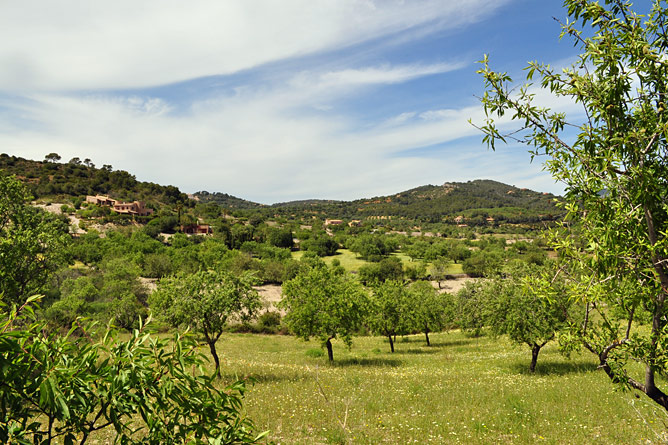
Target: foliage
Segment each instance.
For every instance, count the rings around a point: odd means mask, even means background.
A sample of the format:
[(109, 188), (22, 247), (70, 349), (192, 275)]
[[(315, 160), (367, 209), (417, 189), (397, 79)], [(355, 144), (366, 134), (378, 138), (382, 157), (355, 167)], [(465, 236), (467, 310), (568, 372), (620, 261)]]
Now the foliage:
[(0, 174), (0, 298), (15, 304), (22, 304), (28, 296), (42, 291), (50, 274), (66, 261), (65, 248), (70, 239), (67, 225), (52, 215), (29, 205), (29, 197), (27, 189), (16, 178)]
[(448, 311), (449, 302), (447, 294), (439, 294), (429, 282), (425, 281), (416, 281), (409, 286), (408, 291), (408, 296), (410, 303), (406, 308), (410, 322), (411, 330), (424, 333), (427, 345), (430, 346), (429, 332), (440, 332), (446, 325), (446, 315)]
[(382, 335), (389, 339), (391, 353), (395, 350), (393, 338), (397, 335), (402, 335), (408, 332), (409, 322), (409, 307), (413, 304), (409, 300), (403, 282), (399, 281), (385, 281), (374, 287), (370, 300), (370, 306), (368, 322), (371, 330), (375, 333)]
[(359, 280), (366, 285), (371, 285), (375, 283), (381, 283), (389, 280), (402, 281), (404, 274), (402, 262), (399, 258), (393, 256), (391, 257), (383, 258), (380, 262), (365, 264), (359, 268)]
[[(481, 100), (489, 117), (502, 117), (507, 111), (522, 127), (505, 132), (490, 119), (483, 127), (485, 141), (493, 148), (496, 140), (518, 139), (529, 146), (533, 155), (547, 155), (546, 168), (566, 186), (567, 233), (556, 234), (551, 241), (570, 265), (572, 284), (569, 295), (584, 302), (586, 320), (563, 339), (578, 342), (597, 356), (601, 367), (613, 381), (645, 393), (658, 404), (668, 410), (668, 394), (660, 389), (656, 377), (668, 374), (667, 302), (668, 290), (668, 213), (665, 208), (668, 185), (666, 92), (668, 88), (668, 65), (666, 61), (668, 12), (665, 2), (654, 0), (648, 16), (638, 16), (625, 1), (566, 0), (564, 4), (570, 18), (562, 27), (562, 36), (571, 36), (581, 51), (578, 61), (563, 71), (533, 61), (527, 68), (527, 81), (539, 75), (541, 86), (556, 96), (568, 98), (582, 106), (584, 112), (580, 121), (567, 121), (565, 114), (534, 104), (535, 88), (529, 83), (512, 92), (510, 75), (491, 71), (486, 57), (481, 70), (487, 91)], [(634, 313), (643, 309), (650, 313), (650, 329), (638, 329)], [(644, 372), (634, 371), (631, 362), (643, 363)]]
[(485, 325), (486, 313), (489, 303), (489, 294), (485, 292), (484, 286), (481, 281), (469, 281), (457, 292), (456, 297), (456, 311), (455, 311), (457, 323), (462, 330), (468, 334), (476, 337), (481, 335)]
[[(567, 327), (567, 323), (575, 321), (569, 318), (569, 311), (573, 302), (565, 291), (565, 287), (560, 276), (554, 277), (557, 267), (548, 267), (541, 269), (535, 266), (526, 266), (514, 268), (507, 277), (498, 277), (483, 284), (484, 291), (488, 296), (488, 306), (485, 317), (492, 333), (496, 335), (507, 334), (511, 341), (518, 344), (525, 344), (532, 349), (532, 358), (529, 371), (535, 372), (539, 352), (549, 341), (553, 340), (560, 330)], [(549, 289), (549, 299), (545, 297), (542, 287), (538, 285), (534, 285), (532, 277), (539, 277), (543, 273), (550, 273), (554, 276)]]
[(307, 340), (313, 337), (318, 337), (327, 348), (329, 360), (333, 361), (333, 354), (331, 340), (335, 338), (341, 338), (350, 348), (353, 333), (359, 329), (368, 311), (368, 297), (361, 285), (348, 274), (336, 274), (321, 261), (317, 259), (312, 261), (292, 279), (283, 283), (283, 298), (278, 305), (287, 311), (284, 321), (291, 331), (300, 338)]
[(491, 276), (500, 273), (502, 266), (502, 254), (495, 250), (485, 250), (483, 251), (477, 251), (464, 261), (462, 267), (463, 272), (473, 277)]
[(235, 275), (228, 272), (210, 271), (200, 271), (194, 274), (183, 274), (161, 279), (158, 288), (150, 297), (150, 307), (163, 318), (175, 327), (188, 327), (203, 335), (214, 359), (216, 370), (219, 371), (220, 363), (216, 348), (216, 343), (223, 332), (228, 320), (247, 321), (255, 315), (261, 305), (258, 293), (252, 286), (256, 281), (254, 276), (249, 274)]
[[(253, 424), (241, 414), (245, 384), (242, 380), (222, 390), (216, 389), (213, 376), (206, 375), (202, 366), (205, 361), (192, 338), (177, 335), (171, 340), (157, 339), (145, 333), (145, 325), (140, 326), (127, 341), (120, 341), (108, 330), (99, 342), (73, 336), (73, 329), (66, 335), (47, 334), (42, 323), (35, 322), (31, 298), (28, 305), (12, 309), (0, 326), (0, 443), (47, 444), (59, 439), (65, 444), (84, 443), (101, 430), (115, 430), (117, 442), (130, 444), (187, 443), (256, 443), (260, 438), (252, 434)], [(198, 375), (192, 375), (190, 369), (198, 369)]]
[(319, 236), (313, 237), (302, 241), (300, 246), (301, 250), (317, 253), (316, 254), (321, 257), (334, 255), (340, 246), (335, 240), (327, 235), (321, 235)]
[(386, 236), (372, 235), (365, 234), (353, 237), (347, 246), (350, 250), (358, 254), (362, 258), (369, 261), (373, 261), (377, 262), (397, 249), (397, 244), (393, 239)]

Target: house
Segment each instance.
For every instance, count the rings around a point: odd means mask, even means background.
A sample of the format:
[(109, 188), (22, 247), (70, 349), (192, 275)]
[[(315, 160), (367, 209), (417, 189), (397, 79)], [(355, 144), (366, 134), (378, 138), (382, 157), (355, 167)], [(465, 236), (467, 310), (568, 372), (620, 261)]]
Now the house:
[(334, 225), (342, 225), (343, 223), (343, 221), (342, 220), (330, 219), (326, 219), (325, 222), (325, 226)]
[(145, 207), (145, 203), (142, 201), (134, 201), (129, 203), (121, 202), (103, 195), (98, 195), (94, 196), (86, 196), (86, 202), (101, 206), (110, 207), (116, 212), (120, 214), (143, 216), (147, 216), (153, 214), (153, 209)]
[(213, 233), (213, 231), (209, 224), (191, 224), (187, 225), (181, 225), (181, 232), (185, 234), (192, 235), (209, 235)]
[(114, 211), (120, 214), (124, 214), (142, 216), (147, 216), (153, 214), (153, 209), (147, 208), (145, 207), (145, 203), (142, 201), (134, 201), (130, 203), (122, 202), (118, 202), (113, 205), (112, 208)]
[(105, 206), (112, 207), (117, 201), (106, 196), (101, 195), (97, 195), (95, 196), (86, 196), (86, 202), (89, 203), (95, 204), (101, 206)]

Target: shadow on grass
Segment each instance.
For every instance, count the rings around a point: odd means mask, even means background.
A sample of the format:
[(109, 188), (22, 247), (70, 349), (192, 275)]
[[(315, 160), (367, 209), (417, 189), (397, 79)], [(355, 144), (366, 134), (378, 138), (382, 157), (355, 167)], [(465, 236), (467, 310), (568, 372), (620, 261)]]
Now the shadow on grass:
[(395, 354), (434, 354), (440, 352), (437, 348), (432, 346), (430, 347), (425, 346), (425, 347), (421, 349), (413, 348), (406, 349), (396, 348), (395, 346)]
[(481, 337), (473, 338), (474, 337), (468, 338), (458, 339), (447, 341), (431, 342), (431, 347), (439, 348), (440, 347), (464, 346), (472, 344), (477, 342)]
[(256, 383), (266, 383), (277, 382), (290, 381), (294, 380), (297, 376), (284, 374), (266, 373), (252, 373), (245, 375), (230, 373), (223, 373), (221, 377), (220, 381), (226, 384), (230, 384), (239, 380), (243, 380), (244, 378), (248, 377)]
[(574, 374), (591, 372), (597, 370), (597, 366), (595, 363), (579, 362), (566, 362), (542, 361), (539, 359), (534, 373), (529, 372), (530, 359), (523, 363), (514, 363), (509, 367), (515, 372), (525, 375), (531, 375), (542, 376), (551, 375), (558, 376), (570, 374)]
[(375, 358), (350, 358), (339, 360), (335, 359), (333, 362), (329, 363), (330, 366), (335, 367), (365, 366), (370, 367), (395, 367), (400, 366), (403, 362), (400, 360), (395, 359)]

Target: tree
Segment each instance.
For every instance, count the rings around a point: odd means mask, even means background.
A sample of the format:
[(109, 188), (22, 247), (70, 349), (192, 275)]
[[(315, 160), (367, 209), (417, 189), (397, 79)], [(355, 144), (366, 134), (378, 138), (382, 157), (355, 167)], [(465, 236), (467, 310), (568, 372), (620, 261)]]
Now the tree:
[(45, 161), (54, 163), (59, 161), (62, 159), (60, 155), (58, 153), (52, 152), (54, 153), (50, 153), (45, 156)]
[(228, 320), (232, 318), (242, 321), (246, 321), (253, 317), (261, 307), (259, 295), (253, 287), (256, 281), (253, 275), (248, 274), (234, 275), (228, 272), (214, 271), (200, 271), (193, 274), (182, 274), (162, 279), (159, 283), (157, 290), (150, 296), (149, 304), (152, 309), (174, 326), (186, 326), (203, 335), (205, 343), (208, 345), (215, 364), (216, 372), (220, 375), (220, 363), (216, 348), (216, 343), (222, 334)]
[(463, 272), (473, 277), (491, 276), (500, 272), (502, 265), (502, 255), (497, 251), (492, 249), (488, 249), (483, 251), (478, 251), (473, 254), (463, 262), (462, 267)]
[(21, 304), (30, 296), (41, 291), (51, 273), (67, 261), (66, 248), (71, 240), (66, 224), (52, 215), (29, 205), (29, 195), (24, 185), (14, 177), (0, 175), (0, 298), (12, 303)]
[(440, 257), (434, 261), (432, 266), (431, 273), (431, 278), (437, 282), (440, 290), (442, 287), (442, 281), (446, 279), (451, 266), (449, 258), (444, 257)]
[(458, 325), (463, 331), (475, 337), (480, 336), (485, 325), (486, 308), (488, 307), (488, 295), (484, 290), (483, 282), (479, 281), (467, 281), (464, 285), (456, 294), (456, 304), (455, 317)]
[(370, 285), (376, 283), (381, 283), (387, 280), (392, 280), (399, 281), (403, 280), (404, 272), (401, 260), (397, 257), (390, 257), (384, 258), (377, 263), (371, 263), (362, 265), (359, 270), (359, 280), (366, 285)]
[[(511, 76), (491, 70), (486, 56), (481, 71), (487, 89), (481, 100), (489, 119), (481, 128), (491, 149), (497, 141), (518, 140), (528, 146), (532, 155), (547, 155), (546, 169), (565, 185), (564, 207), (567, 211), (565, 232), (552, 237), (552, 244), (569, 263), (571, 296), (584, 302), (584, 321), (568, 335), (598, 357), (599, 365), (614, 382), (643, 392), (653, 401), (668, 410), (668, 394), (660, 388), (655, 376), (668, 373), (667, 301), (668, 293), (668, 215), (665, 211), (668, 181), (666, 93), (668, 89), (668, 65), (666, 61), (668, 12), (665, 2), (655, 0), (648, 16), (638, 16), (625, 1), (565, 0), (570, 21), (562, 25), (562, 37), (570, 36), (581, 51), (578, 61), (569, 68), (558, 72), (548, 65), (532, 62), (527, 69), (527, 83), (513, 91)], [(536, 88), (531, 82), (534, 76), (540, 76), (540, 85), (556, 96), (567, 98), (582, 106), (584, 112), (579, 120), (568, 121), (566, 115), (534, 104)], [(520, 123), (520, 128), (501, 128), (492, 120), (507, 113)], [(646, 310), (651, 323), (648, 329), (638, 329), (638, 315)], [(638, 373), (629, 363), (640, 362), (645, 370)]]
[(309, 259), (310, 263), (292, 279), (283, 283), (283, 298), (279, 304), (287, 313), (284, 318), (285, 323), (295, 335), (305, 340), (316, 336), (327, 349), (329, 361), (333, 361), (333, 352), (331, 340), (340, 337), (349, 348), (352, 343), (352, 336), (362, 325), (368, 310), (368, 297), (363, 287), (348, 274), (337, 274), (317, 258)]
[[(484, 291), (487, 295), (488, 305), (485, 318), (493, 334), (498, 335), (507, 334), (510, 340), (517, 344), (525, 344), (531, 348), (532, 356), (529, 371), (535, 372), (539, 351), (549, 342), (554, 339), (558, 331), (566, 327), (569, 320), (569, 309), (573, 302), (566, 293), (559, 277), (550, 283), (549, 294), (551, 298), (543, 298), (545, 289), (538, 285), (534, 285), (531, 276), (539, 276), (548, 270), (541, 270), (535, 266), (520, 266), (513, 269), (507, 277), (498, 277), (483, 284)], [(553, 275), (556, 268), (552, 268)]]
[(440, 332), (445, 327), (445, 315), (446, 309), (445, 294), (439, 294), (433, 286), (428, 281), (418, 281), (411, 284), (408, 289), (409, 308), (413, 308), (410, 313), (412, 328), (425, 334), (427, 346), (430, 346), (429, 332)]
[(393, 339), (397, 334), (401, 335), (407, 333), (408, 322), (407, 317), (409, 304), (406, 290), (402, 282), (398, 281), (385, 281), (374, 288), (370, 299), (369, 322), (370, 327), (373, 332), (387, 337), (389, 341), (391, 352), (394, 353), (394, 343)]

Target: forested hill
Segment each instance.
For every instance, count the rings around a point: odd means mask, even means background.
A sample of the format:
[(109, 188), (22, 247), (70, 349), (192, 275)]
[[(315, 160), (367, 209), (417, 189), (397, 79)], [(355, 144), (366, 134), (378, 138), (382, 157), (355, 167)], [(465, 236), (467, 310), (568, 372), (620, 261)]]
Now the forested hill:
[(322, 214), (329, 218), (342, 219), (366, 219), (370, 217), (384, 218), (389, 217), (436, 222), (446, 220), (453, 220), (459, 216), (466, 218), (467, 222), (483, 222), (487, 218), (508, 222), (534, 222), (544, 220), (555, 220), (562, 212), (555, 205), (556, 196), (548, 193), (542, 193), (516, 187), (490, 180), (476, 180), (463, 183), (447, 183), (440, 186), (427, 185), (391, 195), (348, 201), (320, 200), (307, 200), (287, 202), (266, 206), (237, 198), (221, 193), (200, 192), (195, 195), (203, 202), (215, 202), (224, 207), (240, 209), (264, 209), (266, 213), (291, 215), (304, 214)]
[(162, 204), (173, 205), (178, 203), (187, 204), (191, 200), (176, 187), (171, 185), (165, 186), (153, 183), (138, 181), (134, 175), (122, 170), (113, 170), (112, 166), (105, 165), (98, 169), (89, 159), (82, 160), (75, 158), (67, 162), (58, 162), (60, 158), (57, 154), (53, 153), (47, 156), (50, 160), (36, 161), (8, 155), (3, 153), (0, 157), (0, 172), (10, 175), (14, 175), (27, 185), (32, 195), (36, 198), (49, 198), (57, 200), (96, 194), (108, 195), (116, 199), (129, 201), (138, 200), (144, 201), (154, 207), (158, 207)]
[(420, 218), (433, 221), (461, 216), (468, 219), (485, 218), (489, 217), (508, 222), (519, 222), (545, 220), (552, 220), (562, 212), (555, 205), (556, 196), (519, 188), (491, 180), (475, 180), (462, 183), (446, 183), (440, 186), (427, 185), (393, 195), (353, 201), (347, 210), (361, 217), (391, 215), (409, 219)]
[(215, 192), (211, 193), (207, 191), (201, 191), (194, 194), (197, 200), (204, 203), (213, 202), (226, 209), (232, 209), (249, 210), (262, 208), (267, 206), (263, 204), (257, 203), (239, 198), (222, 192)]
[[(279, 214), (290, 218), (317, 215), (321, 218), (359, 220), (397, 218), (429, 222), (455, 221), (460, 215), (469, 223), (484, 223), (490, 217), (499, 222), (522, 223), (556, 219), (562, 213), (555, 205), (555, 196), (520, 188), (489, 180), (475, 180), (463, 183), (446, 183), (440, 186), (428, 185), (389, 195), (349, 201), (319, 200), (304, 200), (274, 204), (270, 206), (249, 201), (223, 193), (197, 192), (194, 197), (202, 203), (215, 203), (226, 209), (242, 212), (260, 212), (269, 217)], [(104, 194), (120, 200), (143, 200), (156, 210), (164, 205), (172, 206), (179, 205), (194, 206), (195, 201), (191, 200), (175, 186), (165, 186), (137, 180), (134, 175), (122, 170), (114, 170), (109, 164), (97, 169), (90, 160), (75, 158), (61, 163), (54, 152), (44, 161), (35, 161), (5, 154), (0, 154), (0, 171), (6, 174), (15, 175), (25, 183), (35, 197), (53, 199), (79, 197), (95, 194)]]

